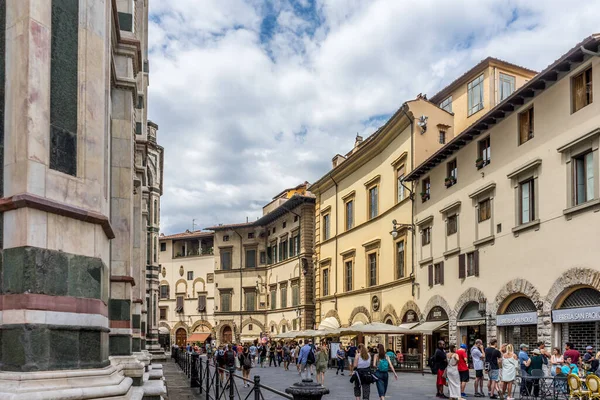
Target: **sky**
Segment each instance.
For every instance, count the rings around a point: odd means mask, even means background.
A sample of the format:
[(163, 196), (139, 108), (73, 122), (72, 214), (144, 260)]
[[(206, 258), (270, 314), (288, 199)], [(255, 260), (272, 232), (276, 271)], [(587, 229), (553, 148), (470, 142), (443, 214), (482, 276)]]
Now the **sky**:
[(411, 0), (151, 0), (149, 34), (150, 81), (149, 94), (149, 118), (159, 125), (158, 141), (165, 149), (163, 195), (161, 201), (161, 232), (169, 234), (226, 223), (244, 222), (262, 216), (262, 206), (284, 189), (306, 181), (314, 182), (331, 170), (331, 157), (351, 150), (357, 133), (367, 138), (405, 102), (422, 93), (431, 96), (488, 55), (540, 71), (586, 37), (600, 30), (597, 18), (600, 0), (535, 0), (476, 0), (454, 1)]

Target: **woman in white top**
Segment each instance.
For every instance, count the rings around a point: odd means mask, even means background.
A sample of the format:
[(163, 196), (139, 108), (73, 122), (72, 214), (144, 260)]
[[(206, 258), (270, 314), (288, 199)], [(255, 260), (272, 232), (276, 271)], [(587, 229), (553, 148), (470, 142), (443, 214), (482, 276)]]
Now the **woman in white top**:
[(550, 360), (551, 367), (551, 371), (550, 371), (552, 376), (556, 376), (556, 371), (561, 368), (564, 363), (564, 359), (560, 351), (561, 350), (557, 348), (553, 348), (552, 353)]
[(362, 399), (369, 399), (370, 395), (370, 384), (372, 383), (371, 370), (372, 359), (365, 345), (360, 343), (358, 349), (358, 354), (355, 358), (354, 365), (354, 372), (352, 378), (354, 382), (354, 395), (356, 400), (360, 400), (362, 389)]
[(445, 371), (447, 376), (447, 384), (449, 391), (449, 398), (454, 399), (462, 400), (461, 393), (461, 388), (460, 375), (458, 369), (458, 364), (459, 358), (456, 352), (456, 345), (450, 345), (449, 352), (447, 356), (448, 360), (448, 365)]
[(514, 353), (514, 349), (512, 344), (508, 344), (506, 348), (506, 352), (503, 356), (502, 361), (502, 381), (503, 385), (502, 387), (503, 393), (507, 395), (506, 400), (515, 400), (512, 396), (512, 390), (513, 382), (516, 377), (517, 368), (519, 367), (519, 362), (517, 357)]

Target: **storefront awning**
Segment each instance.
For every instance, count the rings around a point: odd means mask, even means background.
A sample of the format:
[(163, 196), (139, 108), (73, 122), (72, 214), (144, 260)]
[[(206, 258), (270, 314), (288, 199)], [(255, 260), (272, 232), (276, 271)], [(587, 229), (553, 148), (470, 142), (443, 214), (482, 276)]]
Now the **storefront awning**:
[(321, 321), (321, 322), (318, 327), (318, 330), (334, 330), (340, 328), (340, 324), (339, 323), (335, 317), (328, 317)]
[(457, 326), (461, 327), (462, 326), (475, 326), (484, 325), (486, 324), (486, 320), (484, 319), (479, 319), (477, 320), (471, 320), (457, 321)]
[(405, 329), (409, 329), (409, 330), (419, 324), (417, 323), (419, 322), (413, 322), (409, 323), (404, 323), (399, 325), (399, 327)]
[(416, 334), (420, 334), (418, 333), (430, 335), (435, 331), (439, 330), (444, 327), (448, 325), (448, 321), (428, 321), (430, 322), (425, 322), (410, 329), (410, 331)]
[(193, 343), (200, 342), (204, 342), (210, 335), (210, 333), (194, 333), (187, 338), (187, 342)]

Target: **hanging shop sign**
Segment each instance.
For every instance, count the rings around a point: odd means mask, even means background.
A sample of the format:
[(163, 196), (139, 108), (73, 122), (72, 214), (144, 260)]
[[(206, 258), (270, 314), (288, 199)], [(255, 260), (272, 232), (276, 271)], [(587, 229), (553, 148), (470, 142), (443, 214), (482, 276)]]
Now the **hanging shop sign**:
[(585, 322), (591, 322), (600, 321), (600, 306), (596, 306), (594, 307), (577, 308), (569, 309), (560, 309), (552, 311), (552, 321), (555, 323)]
[(517, 313), (509, 314), (497, 315), (497, 319), (496, 326), (512, 326), (529, 325), (533, 325), (537, 324), (537, 312), (528, 312), (524, 313)]

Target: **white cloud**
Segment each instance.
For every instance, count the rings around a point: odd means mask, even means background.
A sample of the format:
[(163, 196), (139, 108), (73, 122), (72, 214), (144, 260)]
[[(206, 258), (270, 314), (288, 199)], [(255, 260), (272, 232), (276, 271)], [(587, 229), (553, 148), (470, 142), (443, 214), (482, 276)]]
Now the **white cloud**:
[[(281, 190), (306, 180), (314, 181), (327, 172), (333, 155), (350, 150), (357, 132), (367, 136), (385, 121), (377, 116), (392, 114), (403, 102), (421, 92), (432, 94), (489, 54), (539, 71), (597, 28), (596, 14), (600, 1), (573, 1), (566, 8), (561, 0), (534, 2), (523, 0), (493, 1), (470, 0), (449, 2), (426, 0), (279, 0), (267, 3), (260, 0), (152, 0), (151, 4), (150, 45), (150, 118), (159, 124), (159, 141), (165, 148), (165, 188), (162, 200), (162, 223), (164, 232), (174, 232), (190, 228), (192, 217), (203, 227), (222, 222), (240, 222), (260, 216), (260, 206)], [(272, 28), (266, 42), (260, 30), (270, 24)]]

